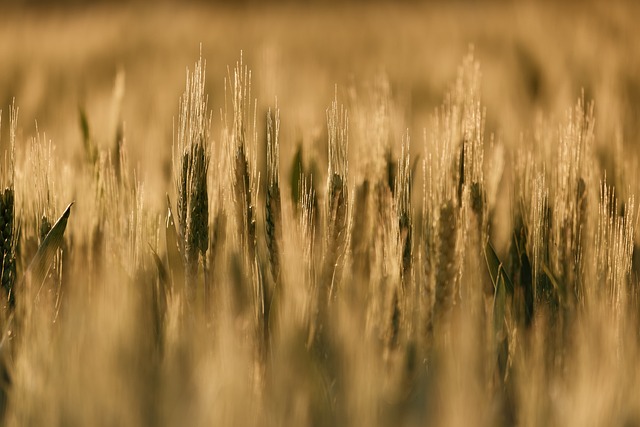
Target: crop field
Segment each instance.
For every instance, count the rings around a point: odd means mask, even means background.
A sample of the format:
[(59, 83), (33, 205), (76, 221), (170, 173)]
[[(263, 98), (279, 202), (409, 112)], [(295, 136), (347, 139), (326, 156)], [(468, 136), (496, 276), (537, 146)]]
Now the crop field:
[(637, 2), (460, 1), (456, 2), (230, 2), (0, 3), (0, 426), (640, 426), (640, 223), (636, 197), (640, 197), (640, 7)]

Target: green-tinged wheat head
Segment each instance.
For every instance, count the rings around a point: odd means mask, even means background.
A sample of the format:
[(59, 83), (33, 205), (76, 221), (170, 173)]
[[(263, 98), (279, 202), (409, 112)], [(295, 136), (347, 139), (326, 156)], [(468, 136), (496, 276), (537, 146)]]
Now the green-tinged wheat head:
[[(251, 266), (254, 261), (256, 253), (256, 213), (254, 204), (257, 198), (258, 178), (256, 170), (256, 118), (255, 108), (251, 116), (251, 75), (247, 66), (243, 64), (241, 55), (241, 60), (235, 67), (230, 89), (232, 93), (233, 122), (231, 127), (227, 129), (230, 137), (228, 147), (231, 151), (232, 165), (232, 192), (235, 209), (235, 216), (237, 227), (237, 234), (241, 241), (241, 246), (247, 257), (245, 262)], [(253, 130), (249, 134), (251, 118), (253, 116)]]
[(205, 78), (206, 64), (201, 60), (196, 63), (193, 73), (187, 72), (186, 88), (180, 102), (180, 113), (177, 137), (177, 146), (178, 152), (174, 154), (174, 167), (177, 172), (177, 205), (179, 246), (182, 251), (186, 287), (185, 294), (189, 304), (194, 304), (199, 289), (198, 272), (201, 265), (203, 270), (203, 277), (206, 277), (206, 255), (209, 245), (209, 215), (207, 177), (209, 162), (209, 137), (210, 121), (207, 115), (207, 99), (205, 93)]
[(0, 195), (0, 231), (2, 235), (1, 241), (2, 247), (0, 251), (2, 258), (2, 269), (1, 282), (5, 297), (5, 302), (9, 308), (13, 308), (15, 304), (16, 264), (16, 257), (15, 248), (16, 240), (15, 217), (15, 200), (13, 188), (7, 187)]
[(327, 232), (326, 239), (325, 262), (325, 284), (329, 286), (328, 293), (321, 298), (321, 303), (326, 304), (334, 290), (335, 282), (340, 279), (344, 262), (348, 229), (348, 156), (348, 115), (343, 106), (338, 107), (337, 95), (330, 108), (327, 111), (328, 145), (328, 156), (329, 160), (326, 199), (326, 228)]
[(7, 314), (15, 308), (15, 286), (17, 281), (16, 260), (16, 245), (18, 240), (16, 218), (15, 193), (14, 187), (15, 171), (15, 146), (18, 115), (18, 110), (14, 103), (9, 110), (10, 152), (8, 157), (5, 153), (3, 170), (0, 174), (0, 183), (4, 189), (0, 194), (0, 252), (1, 284), (3, 292), (3, 299), (2, 306)]
[(267, 115), (267, 181), (265, 217), (265, 230), (271, 274), (274, 282), (278, 281), (280, 277), (280, 249), (282, 242), (282, 222), (279, 169), (279, 131), (280, 125), (279, 112), (276, 108), (275, 117), (275, 123), (270, 110)]
[(408, 134), (403, 141), (401, 156), (399, 160), (398, 176), (396, 180), (395, 196), (396, 200), (396, 208), (399, 225), (399, 236), (401, 251), (401, 255), (402, 275), (403, 285), (406, 285), (410, 280), (413, 255), (413, 223), (411, 207), (411, 181), (410, 148), (410, 140)]

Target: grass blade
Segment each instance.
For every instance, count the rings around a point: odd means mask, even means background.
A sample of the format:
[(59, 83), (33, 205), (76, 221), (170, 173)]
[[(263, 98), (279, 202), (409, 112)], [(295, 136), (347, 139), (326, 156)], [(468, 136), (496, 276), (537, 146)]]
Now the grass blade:
[(503, 264), (499, 259), (493, 247), (490, 242), (487, 242), (485, 249), (485, 258), (496, 293), (498, 292), (498, 286), (501, 279), (504, 283), (505, 289), (509, 295), (512, 295), (514, 291), (514, 287), (512, 281), (506, 273)]
[(162, 284), (166, 287), (169, 282), (169, 277), (167, 269), (164, 263), (158, 254), (149, 243), (150, 250), (158, 271), (158, 276)]
[(57, 250), (62, 247), (64, 240), (64, 234), (70, 214), (72, 205), (75, 203), (71, 202), (60, 217), (53, 226), (39, 247), (37, 252), (29, 265), (25, 276), (26, 280), (33, 281), (40, 287), (45, 278), (52, 263)]
[(79, 122), (80, 128), (82, 135), (83, 145), (85, 152), (86, 159), (93, 165), (96, 163), (98, 156), (97, 148), (93, 140), (91, 139), (88, 118), (86, 112), (84, 108), (80, 106), (78, 109), (79, 115)]
[(175, 219), (172, 210), (169, 197), (167, 194), (167, 218), (165, 226), (165, 232), (167, 256), (168, 260), (169, 272), (173, 286), (176, 286), (184, 281), (184, 268), (181, 253), (182, 249), (180, 245), (176, 228)]

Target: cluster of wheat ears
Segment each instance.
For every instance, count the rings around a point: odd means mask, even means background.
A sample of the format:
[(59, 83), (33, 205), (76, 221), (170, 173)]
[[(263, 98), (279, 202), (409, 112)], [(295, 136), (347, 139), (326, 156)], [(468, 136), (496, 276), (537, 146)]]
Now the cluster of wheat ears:
[[(594, 109), (581, 98), (562, 121), (536, 123), (536, 131), (512, 151), (485, 133), (485, 112), (480, 99), (480, 70), (472, 51), (463, 60), (454, 84), (424, 133), (421, 155), (412, 154), (409, 134), (393, 135), (390, 87), (380, 82), (368, 102), (339, 105), (337, 94), (326, 112), (326, 171), (298, 150), (285, 174), (281, 161), (280, 115), (277, 105), (266, 113), (266, 135), (258, 131), (256, 104), (251, 95), (251, 74), (241, 60), (229, 74), (219, 137), (213, 138), (202, 59), (188, 75), (173, 137), (173, 188), (168, 189), (166, 210), (158, 213), (146, 205), (145, 186), (128, 163), (122, 127), (118, 127), (112, 149), (100, 148), (91, 136), (86, 115), (80, 111), (85, 158), (81, 165), (61, 165), (52, 143), (39, 135), (23, 142), (17, 129), (18, 108), (9, 108), (10, 149), (4, 157), (0, 211), (2, 278), (0, 404), (3, 422), (9, 425), (556, 425), (636, 425), (640, 415), (638, 280), (634, 266), (636, 216), (629, 163), (620, 160), (615, 176), (606, 177), (594, 151)], [(258, 144), (266, 144), (266, 171), (258, 165)], [(496, 250), (499, 230), (508, 228), (505, 250)], [(497, 213), (506, 197), (508, 215)]]

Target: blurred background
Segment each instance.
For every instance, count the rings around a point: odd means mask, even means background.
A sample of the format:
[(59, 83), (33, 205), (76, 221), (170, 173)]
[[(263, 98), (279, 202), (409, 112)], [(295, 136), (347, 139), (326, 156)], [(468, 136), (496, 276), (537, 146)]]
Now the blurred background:
[(191, 68), (201, 53), (205, 61), (214, 140), (219, 134), (221, 110), (225, 103), (225, 79), (242, 52), (243, 60), (252, 71), (252, 96), (257, 98), (258, 118), (278, 100), (282, 121), (283, 157), (287, 158), (294, 146), (292, 142), (321, 140), (326, 121), (325, 112), (337, 90), (339, 100), (347, 104), (366, 97), (382, 80), (396, 111), (393, 134), (400, 140), (407, 127), (418, 148), (430, 116), (442, 102), (464, 56), (472, 44), (482, 72), (482, 100), (487, 112), (487, 130), (506, 145), (517, 144), (522, 134), (531, 133), (540, 117), (561, 117), (584, 91), (585, 99), (595, 101), (599, 142), (606, 145), (614, 134), (633, 147), (640, 143), (640, 42), (636, 22), (640, 12), (639, 2), (425, 2), (305, 1), (293, 2), (226, 1), (214, 2), (90, 2), (69, 0), (61, 2), (39, 1), (0, 2), (0, 107), (3, 111), (2, 144), (7, 144), (8, 107), (15, 97), (21, 131), (33, 136), (37, 130), (53, 141), (59, 156), (70, 161), (83, 156), (79, 112), (85, 110), (92, 137), (99, 144), (111, 144), (116, 121), (124, 123), (124, 134), (133, 165), (142, 165), (140, 178), (165, 185), (179, 97), (184, 90), (187, 66)]

